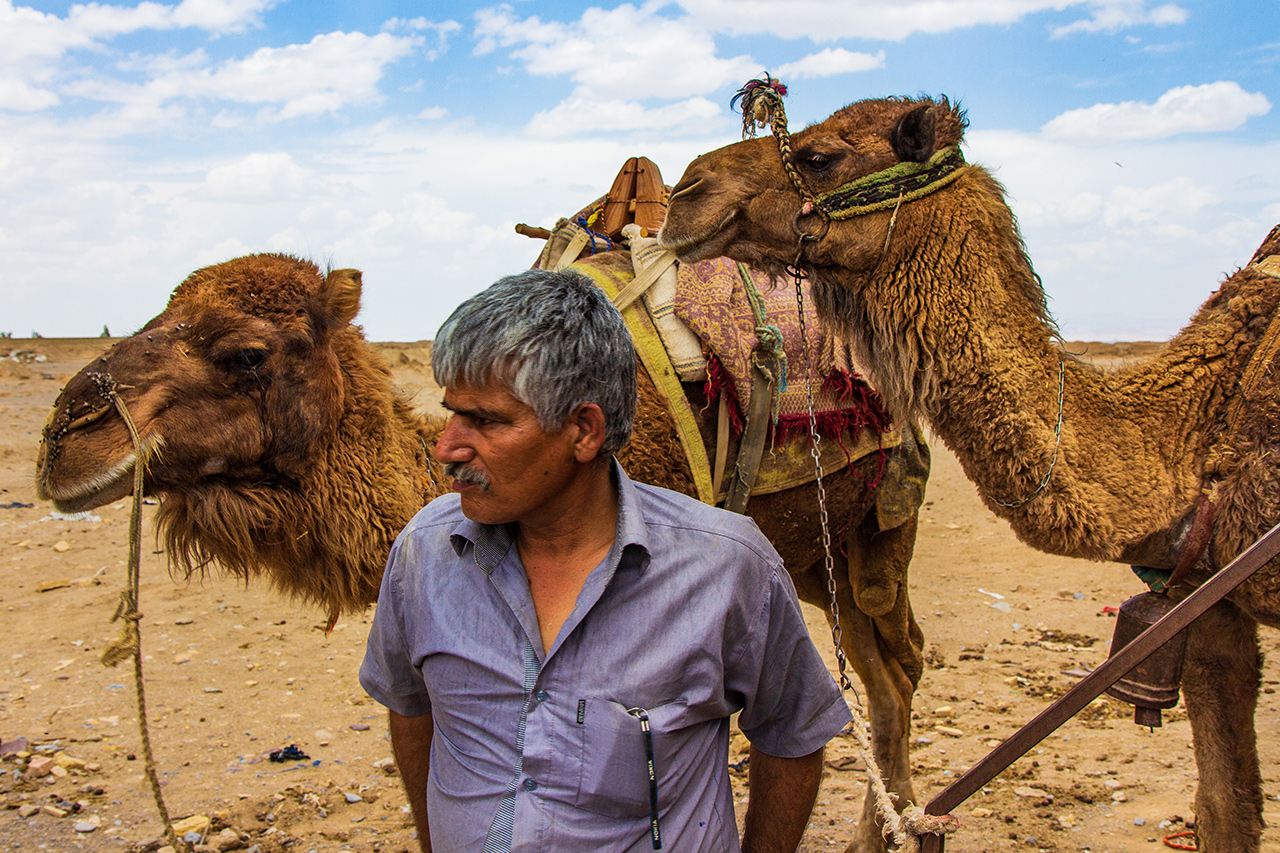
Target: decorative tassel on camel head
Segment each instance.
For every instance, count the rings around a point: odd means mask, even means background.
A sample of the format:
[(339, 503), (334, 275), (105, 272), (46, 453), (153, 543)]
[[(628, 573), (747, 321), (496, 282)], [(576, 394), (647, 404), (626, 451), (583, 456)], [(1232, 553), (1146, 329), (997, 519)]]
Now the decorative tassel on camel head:
[(731, 102), (731, 109), (740, 99), (743, 118), (743, 138), (754, 137), (757, 127), (771, 126), (778, 145), (785, 172), (802, 200), (801, 216), (818, 213), (824, 221), (829, 221), (824, 210), (815, 203), (814, 195), (796, 169), (783, 101), (788, 89), (782, 82), (772, 77), (766, 72), (762, 78), (748, 81), (735, 95)]
[(756, 129), (771, 125), (776, 129), (779, 123), (786, 133), (786, 119), (782, 99), (787, 93), (787, 87), (777, 79), (773, 78), (766, 72), (762, 79), (753, 79), (738, 90), (730, 104), (732, 109), (741, 99), (743, 120), (743, 138), (755, 137)]

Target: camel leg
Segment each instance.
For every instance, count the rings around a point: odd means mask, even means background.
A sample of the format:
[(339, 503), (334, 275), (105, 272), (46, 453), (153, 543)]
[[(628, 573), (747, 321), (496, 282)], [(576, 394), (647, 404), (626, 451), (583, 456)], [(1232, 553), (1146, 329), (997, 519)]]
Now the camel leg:
[[(870, 513), (864, 522), (846, 536), (847, 572), (837, 572), (837, 596), (845, 654), (864, 688), (865, 711), (870, 722), (873, 753), (885, 783), (899, 809), (916, 800), (910, 774), (909, 733), (912, 700), (922, 667), (923, 635), (912, 614), (907, 595), (906, 568), (913, 553), (916, 518), (890, 531), (876, 531), (874, 516)], [(886, 847), (874, 797), (868, 785), (862, 814), (847, 853), (883, 853)], [(873, 590), (874, 615), (863, 609), (859, 590)], [(885, 607), (885, 587), (892, 587), (892, 598)]]
[(1258, 853), (1263, 825), (1263, 794), (1257, 751), (1254, 718), (1260, 684), (1262, 657), (1258, 644), (1256, 621), (1225, 600), (1215, 605), (1190, 626), (1182, 687), (1192, 731), (1199, 779), (1195, 803), (1199, 849), (1205, 853)]
[(880, 640), (888, 646), (890, 655), (901, 667), (911, 685), (908, 697), (917, 687), (923, 671), (923, 633), (915, 619), (909, 601), (908, 571), (917, 533), (918, 513), (913, 513), (903, 524), (889, 530), (878, 530), (874, 515), (868, 514), (859, 529), (851, 532), (846, 541), (849, 558), (849, 577), (853, 587), (857, 609), (874, 619)]

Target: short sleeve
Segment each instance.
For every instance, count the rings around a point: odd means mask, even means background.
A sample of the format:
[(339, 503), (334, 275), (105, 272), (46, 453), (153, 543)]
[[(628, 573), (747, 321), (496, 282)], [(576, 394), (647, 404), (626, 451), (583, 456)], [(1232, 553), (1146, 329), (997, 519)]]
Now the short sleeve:
[(852, 717), (841, 692), (812, 641), (789, 576), (779, 565), (769, 574), (759, 611), (727, 673), (727, 687), (743, 695), (744, 705), (737, 725), (757, 749), (775, 757), (792, 758), (807, 755), (822, 747), (848, 724)]
[(419, 716), (431, 712), (431, 702), (419, 667), (415, 665), (406, 627), (403, 593), (403, 577), (414, 549), (404, 546), (403, 536), (393, 547), (386, 567), (359, 677), (360, 682), (368, 694), (381, 704), (403, 716)]

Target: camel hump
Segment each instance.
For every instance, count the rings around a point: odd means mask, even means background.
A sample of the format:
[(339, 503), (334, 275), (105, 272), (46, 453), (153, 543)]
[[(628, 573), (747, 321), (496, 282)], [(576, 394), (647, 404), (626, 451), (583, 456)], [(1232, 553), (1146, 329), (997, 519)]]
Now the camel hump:
[[(1269, 259), (1280, 255), (1280, 224), (1274, 226), (1251, 258), (1250, 265), (1261, 264)], [(1277, 263), (1272, 260), (1272, 264)]]
[(618, 240), (625, 225), (634, 223), (647, 231), (651, 235), (656, 234), (665, 217), (666, 207), (665, 187), (658, 167), (646, 157), (630, 157), (615, 178), (606, 198), (602, 216), (602, 229), (611, 240)]

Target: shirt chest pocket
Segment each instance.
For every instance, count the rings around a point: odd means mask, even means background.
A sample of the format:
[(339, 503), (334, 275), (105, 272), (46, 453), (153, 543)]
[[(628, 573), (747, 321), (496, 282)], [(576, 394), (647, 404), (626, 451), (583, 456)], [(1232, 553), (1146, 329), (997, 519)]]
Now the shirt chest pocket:
[[(646, 818), (650, 816), (650, 797), (651, 783), (645, 733), (640, 716), (632, 714), (627, 706), (609, 700), (596, 698), (584, 701), (582, 708), (580, 777), (576, 803), (581, 808), (603, 816), (619, 818)], [(663, 809), (670, 801), (673, 775), (679, 772), (678, 759), (696, 737), (703, 727), (688, 725), (688, 706), (676, 701), (645, 709), (652, 748), (658, 809)]]

